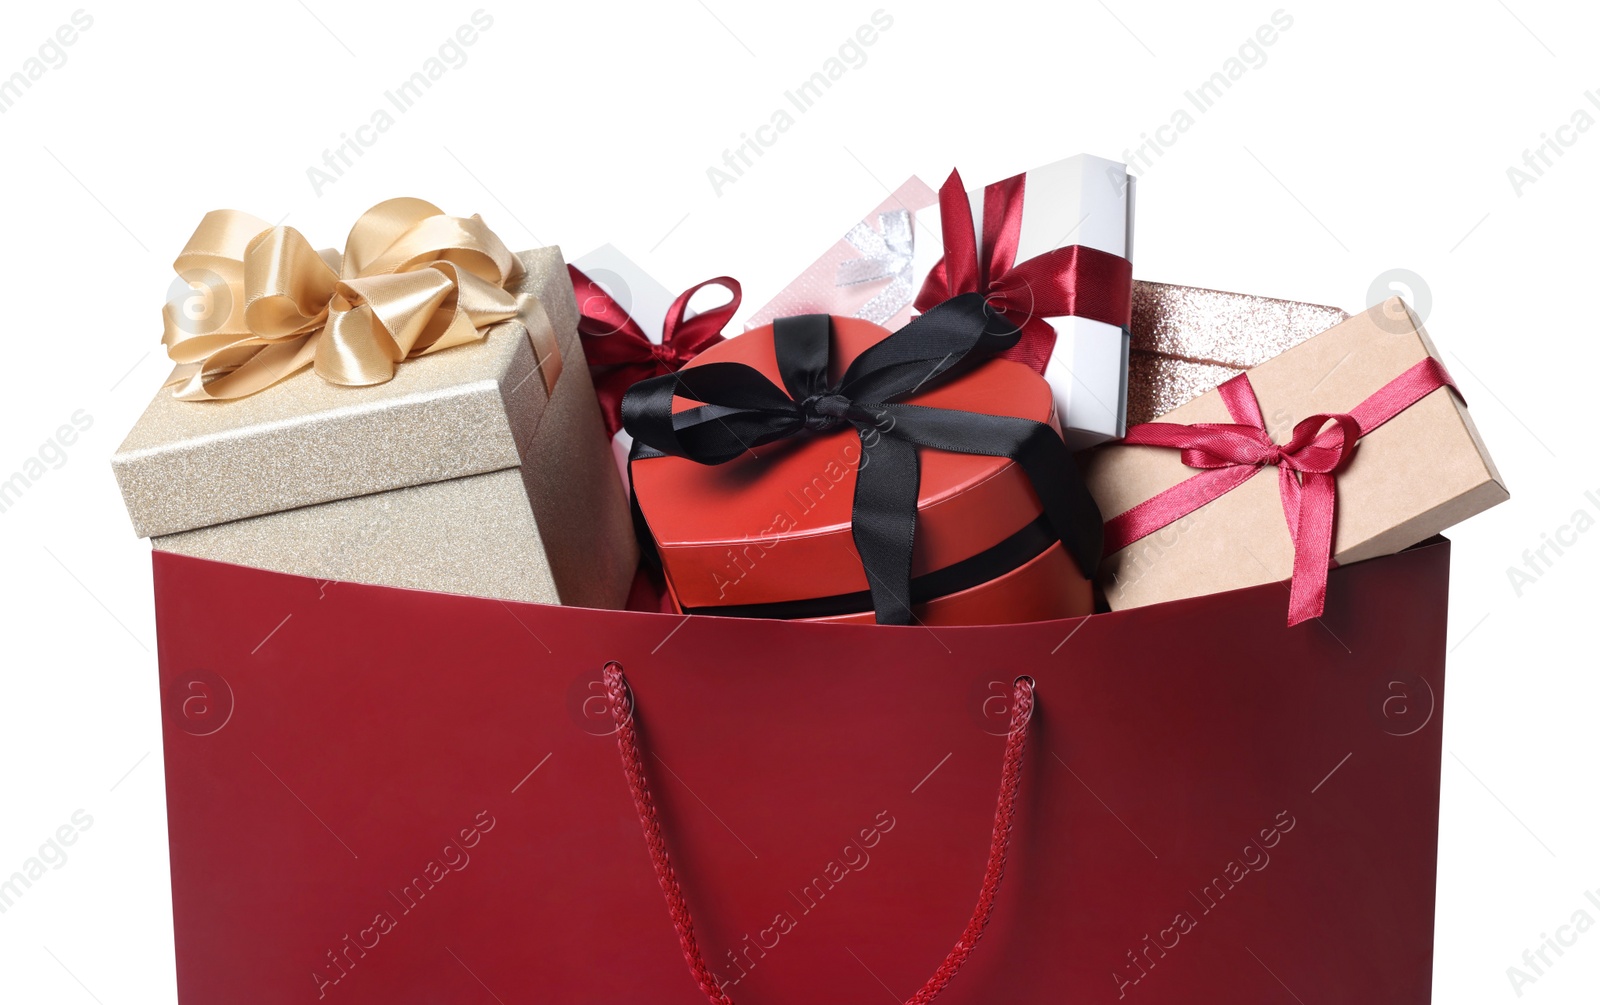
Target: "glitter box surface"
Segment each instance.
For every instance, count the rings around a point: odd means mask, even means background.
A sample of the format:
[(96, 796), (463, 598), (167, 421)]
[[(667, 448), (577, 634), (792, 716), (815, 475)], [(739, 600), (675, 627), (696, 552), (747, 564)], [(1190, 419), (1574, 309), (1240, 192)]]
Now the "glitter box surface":
[(160, 391), (111, 460), (136, 532), (160, 549), (312, 577), (603, 608), (623, 605), (636, 560), (626, 496), (611, 460), (576, 330), (576, 307), (559, 248), (522, 252), (518, 318), (497, 324), (479, 341), (404, 363), (390, 382), (366, 387), (334, 386), (308, 369), (249, 397), (224, 402), (186, 402)]
[(1170, 284), (1139, 281), (1134, 282), (1128, 384), (1127, 425), (1147, 422), (1213, 389), (1239, 373), (1261, 363), (1348, 319), (1340, 308)]

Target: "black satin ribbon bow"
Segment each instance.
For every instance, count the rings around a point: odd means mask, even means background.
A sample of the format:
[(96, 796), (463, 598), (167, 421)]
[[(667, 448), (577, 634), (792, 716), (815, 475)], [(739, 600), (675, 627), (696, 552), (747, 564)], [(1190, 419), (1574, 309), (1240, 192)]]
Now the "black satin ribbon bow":
[[(1032, 481), (1050, 525), (1086, 577), (1093, 577), (1101, 554), (1103, 525), (1100, 513), (1059, 435), (1047, 425), (1027, 419), (900, 403), (901, 399), (965, 373), (1016, 344), (1021, 332), (973, 292), (940, 303), (855, 358), (837, 383), (829, 383), (832, 324), (828, 315), (804, 315), (776, 320), (773, 337), (783, 389), (751, 366), (730, 362), (711, 362), (633, 384), (622, 402), (623, 427), (635, 438), (633, 459), (672, 455), (707, 464), (722, 464), (753, 448), (809, 430), (822, 432), (847, 422), (857, 430), (863, 450), (853, 502), (853, 537), (867, 577), (877, 623), (911, 625), (910, 588), (920, 477), (918, 446), (965, 454), (1011, 457)], [(674, 396), (701, 402), (702, 406), (673, 414)]]

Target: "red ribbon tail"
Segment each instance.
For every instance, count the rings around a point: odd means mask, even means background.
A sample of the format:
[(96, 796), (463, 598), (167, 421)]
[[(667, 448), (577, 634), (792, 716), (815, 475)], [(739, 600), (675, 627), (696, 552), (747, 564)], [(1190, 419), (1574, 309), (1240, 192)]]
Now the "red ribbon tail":
[(1027, 365), (1036, 373), (1043, 375), (1051, 358), (1057, 337), (1056, 329), (1045, 319), (1038, 317), (1029, 317), (1022, 326), (1020, 338), (1016, 345), (1002, 354), (1003, 358)]
[(941, 263), (943, 267), (943, 299), (980, 289), (979, 251), (970, 202), (958, 171), (953, 170), (940, 190), (941, 227), (944, 253)]
[[(1306, 472), (1301, 475), (1298, 497), (1298, 513), (1289, 515), (1294, 532), (1294, 561), (1290, 589), (1288, 625), (1293, 626), (1322, 615), (1324, 611), (1329, 569), (1332, 561), (1336, 500), (1335, 476), (1327, 473)], [(1291, 479), (1296, 476), (1285, 468), (1281, 477)], [(1287, 504), (1289, 493), (1284, 493)]]

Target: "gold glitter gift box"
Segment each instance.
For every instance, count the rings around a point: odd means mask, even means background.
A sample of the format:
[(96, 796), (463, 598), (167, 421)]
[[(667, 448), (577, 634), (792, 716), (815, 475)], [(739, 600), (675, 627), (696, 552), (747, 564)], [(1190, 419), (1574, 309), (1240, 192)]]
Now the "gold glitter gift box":
[(1348, 315), (1339, 308), (1258, 296), (1138, 280), (1134, 282), (1128, 382), (1127, 426), (1148, 422), (1213, 389), (1225, 381), (1348, 319)]
[(625, 491), (613, 462), (576, 328), (577, 308), (561, 251), (551, 247), (520, 253), (524, 273), (514, 286), (519, 316), (492, 326), (485, 338), (404, 363), (389, 382), (365, 387), (335, 386), (308, 368), (247, 398), (200, 402), (177, 400), (169, 388), (159, 392), (111, 461), (136, 531), (160, 550), (317, 578), (536, 602), (606, 608), (623, 607), (638, 558)]

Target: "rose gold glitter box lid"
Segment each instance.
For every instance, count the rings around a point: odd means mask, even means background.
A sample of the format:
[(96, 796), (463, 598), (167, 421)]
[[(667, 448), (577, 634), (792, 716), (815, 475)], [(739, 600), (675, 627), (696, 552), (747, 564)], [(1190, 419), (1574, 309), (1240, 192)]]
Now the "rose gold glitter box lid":
[(637, 559), (625, 492), (612, 461), (576, 329), (576, 306), (561, 251), (554, 247), (520, 253), (525, 272), (517, 289), (521, 315), (493, 327), (483, 340), (406, 362), (388, 383), (367, 387), (333, 386), (308, 369), (250, 397), (222, 402), (186, 402), (160, 390), (111, 461), (136, 531), (162, 550), (319, 578), (542, 602), (622, 607)]
[(1152, 282), (1134, 282), (1128, 385), (1127, 425), (1147, 422), (1213, 389), (1225, 381), (1348, 319), (1348, 315), (1339, 308), (1229, 292)]

